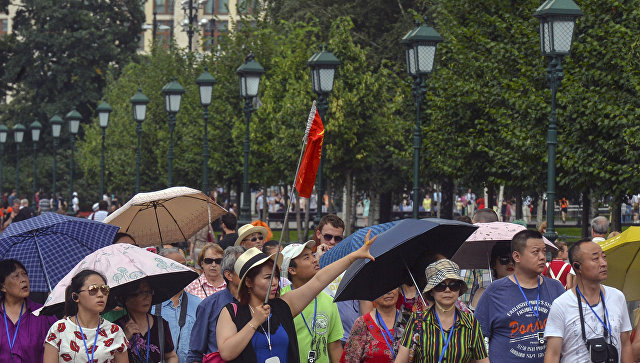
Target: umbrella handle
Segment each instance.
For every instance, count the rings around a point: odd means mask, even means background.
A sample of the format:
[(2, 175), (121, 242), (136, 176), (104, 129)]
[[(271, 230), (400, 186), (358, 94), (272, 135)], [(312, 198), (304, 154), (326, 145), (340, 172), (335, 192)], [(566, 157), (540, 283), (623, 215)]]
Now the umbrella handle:
[(423, 296), (422, 292), (417, 283), (406, 262), (403, 257), (403, 260), (402, 258), (405, 267), (411, 278), (413, 283), (417, 290), (417, 293), (420, 297), (425, 307), (427, 304)]

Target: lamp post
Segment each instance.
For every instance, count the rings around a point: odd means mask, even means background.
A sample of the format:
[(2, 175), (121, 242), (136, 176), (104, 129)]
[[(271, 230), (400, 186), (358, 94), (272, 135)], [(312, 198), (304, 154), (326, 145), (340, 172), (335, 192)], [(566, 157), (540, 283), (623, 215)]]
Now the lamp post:
[[(70, 160), (70, 179), (69, 183), (70, 187), (69, 194), (70, 192), (70, 201), (74, 200), (73, 199), (73, 173), (74, 163), (75, 141), (75, 137), (79, 130), (80, 121), (82, 117), (80, 113), (75, 109), (68, 113), (65, 117), (68, 122), (69, 127), (71, 155)], [(71, 215), (75, 214), (72, 205), (67, 214)]]
[(112, 112), (112, 108), (109, 104), (105, 102), (101, 102), (96, 109), (98, 113), (99, 123), (101, 130), (101, 156), (100, 165), (101, 169), (100, 188), (100, 194), (98, 200), (102, 200), (105, 191), (104, 187), (105, 173), (105, 143), (106, 129), (108, 125), (110, 113)]
[(57, 153), (58, 139), (59, 139), (64, 121), (60, 116), (56, 114), (56, 115), (52, 116), (49, 121), (51, 125), (51, 128), (53, 140), (53, 173), (52, 180), (53, 178), (52, 194), (52, 198), (57, 198), (56, 191), (57, 166)]
[(422, 137), (421, 132), (422, 121), (421, 120), (421, 109), (422, 103), (426, 94), (426, 85), (425, 80), (427, 75), (431, 73), (433, 69), (437, 44), (444, 40), (435, 29), (426, 25), (417, 23), (415, 28), (410, 31), (401, 39), (401, 43), (405, 45), (405, 52), (407, 67), (407, 73), (414, 78), (413, 91), (412, 91), (416, 105), (416, 121), (414, 129), (414, 161), (413, 206), (413, 218), (417, 220), (420, 202), (419, 195), (419, 188), (420, 154)]
[(534, 12), (534, 17), (538, 18), (540, 25), (540, 44), (542, 54), (550, 60), (547, 70), (547, 78), (551, 92), (551, 111), (547, 136), (548, 158), (547, 181), (548, 186), (547, 193), (547, 229), (545, 235), (549, 240), (554, 241), (558, 238), (555, 229), (555, 206), (556, 159), (557, 137), (556, 100), (556, 94), (563, 78), (562, 57), (570, 54), (574, 28), (577, 18), (583, 15), (579, 7), (571, 0), (547, 0)]
[(172, 187), (172, 168), (174, 155), (173, 152), (173, 135), (176, 123), (176, 114), (180, 108), (181, 97), (185, 90), (176, 80), (172, 80), (163, 87), (162, 91), (165, 101), (165, 108), (169, 115), (168, 123), (170, 135), (170, 138), (168, 154), (168, 186)]
[(259, 86), (260, 78), (265, 72), (264, 68), (254, 59), (253, 52), (246, 59), (244, 64), (239, 67), (236, 72), (239, 77), (240, 93), (241, 97), (244, 98), (245, 134), (245, 138), (243, 146), (244, 157), (243, 180), (243, 198), (239, 220), (240, 224), (245, 224), (250, 223), (251, 216), (250, 207), (249, 172), (249, 163), (250, 141), (249, 128), (251, 116), (253, 109), (252, 100), (257, 96)]
[[(312, 89), (318, 95), (317, 109), (320, 116), (325, 127), (327, 121), (325, 117), (328, 106), (327, 97), (332, 92), (334, 81), (336, 68), (340, 65), (340, 61), (336, 58), (334, 54), (325, 50), (323, 45), (322, 50), (311, 57), (307, 63), (311, 70)], [(323, 168), (325, 149), (323, 141), (320, 163), (318, 167), (317, 180), (317, 193), (316, 214), (314, 220), (314, 224), (318, 227), (322, 214), (322, 210), (324, 190), (323, 177)]]
[(26, 131), (26, 127), (19, 123), (13, 126), (13, 131), (14, 141), (16, 144), (16, 157), (15, 184), (15, 188), (19, 193), (19, 166), (20, 148), (20, 144), (22, 143), (25, 131)]
[(37, 144), (40, 137), (40, 133), (42, 129), (42, 124), (36, 119), (31, 123), (29, 128), (31, 132), (31, 136), (33, 147), (33, 186), (34, 206), (35, 204), (35, 195), (37, 191)]
[(192, 39), (194, 35), (195, 31), (195, 25), (198, 20), (197, 12), (200, 6), (204, 6), (207, 2), (207, 0), (200, 0), (196, 1), (192, 0), (183, 0), (181, 4), (185, 17), (182, 22), (182, 30), (187, 33), (189, 51), (192, 51)]
[(141, 143), (142, 123), (146, 117), (146, 105), (150, 102), (149, 98), (145, 96), (139, 88), (136, 94), (131, 97), (130, 101), (132, 105), (133, 117), (136, 122), (137, 145), (136, 152), (136, 172), (135, 191), (136, 195), (139, 191), (140, 181), (140, 175), (141, 151), (140, 153)]
[(9, 131), (6, 125), (2, 124), (0, 124), (0, 195), (2, 195), (3, 187), (3, 171), (2, 158), (4, 155), (4, 146), (7, 140), (8, 131)]
[(203, 148), (202, 152), (203, 162), (203, 175), (202, 190), (205, 195), (208, 195), (208, 161), (209, 157), (208, 142), (208, 134), (207, 130), (209, 113), (208, 112), (208, 107), (211, 103), (213, 86), (215, 85), (216, 81), (214, 77), (209, 73), (206, 66), (203, 73), (196, 79), (196, 83), (198, 84), (199, 88), (200, 101), (203, 108), (204, 125)]

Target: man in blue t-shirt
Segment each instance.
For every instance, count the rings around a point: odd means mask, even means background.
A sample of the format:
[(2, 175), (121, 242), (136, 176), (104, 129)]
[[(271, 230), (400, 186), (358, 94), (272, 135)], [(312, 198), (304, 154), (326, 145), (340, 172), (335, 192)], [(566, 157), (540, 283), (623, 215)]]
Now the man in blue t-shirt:
[(544, 331), (550, 307), (555, 299), (566, 291), (559, 282), (541, 275), (546, 265), (546, 246), (540, 233), (533, 230), (523, 230), (515, 235), (511, 242), (512, 255), (515, 262), (514, 274), (498, 280), (489, 285), (480, 299), (474, 315), (480, 323), (485, 340), (488, 340), (490, 361), (507, 363), (514, 362), (543, 362), (546, 346), (544, 339)]

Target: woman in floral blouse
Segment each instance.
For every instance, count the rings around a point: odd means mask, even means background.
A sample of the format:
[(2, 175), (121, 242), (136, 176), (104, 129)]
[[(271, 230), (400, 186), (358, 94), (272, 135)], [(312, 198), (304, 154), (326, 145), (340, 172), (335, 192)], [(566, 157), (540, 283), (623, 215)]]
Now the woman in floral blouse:
[(393, 362), (395, 358), (397, 350), (397, 341), (394, 337), (394, 327), (398, 321), (399, 316), (399, 312), (396, 308), (396, 304), (400, 290), (396, 288), (375, 300), (374, 303), (375, 308), (371, 312), (360, 317), (355, 321), (342, 355), (341, 362), (355, 362), (384, 363)]

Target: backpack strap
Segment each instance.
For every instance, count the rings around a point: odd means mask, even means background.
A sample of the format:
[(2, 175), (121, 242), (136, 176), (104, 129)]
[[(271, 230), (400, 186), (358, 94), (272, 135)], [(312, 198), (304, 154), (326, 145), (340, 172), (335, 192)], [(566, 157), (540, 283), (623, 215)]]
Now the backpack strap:
[(163, 363), (164, 361), (164, 344), (165, 340), (164, 335), (164, 322), (161, 313), (162, 304), (160, 303), (161, 304), (156, 304), (155, 309), (155, 314), (153, 314), (157, 317), (158, 327), (159, 346), (160, 354), (160, 362)]

